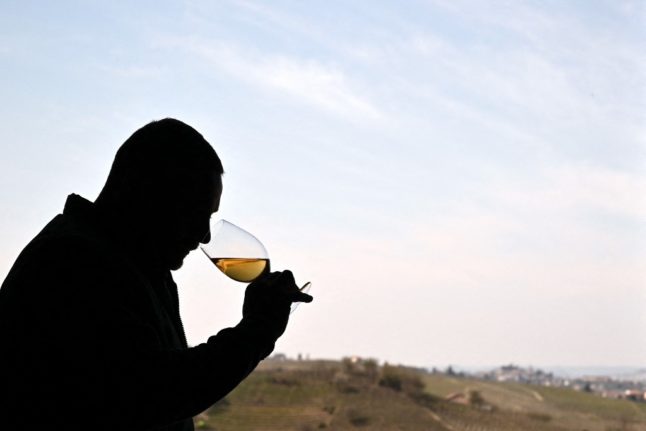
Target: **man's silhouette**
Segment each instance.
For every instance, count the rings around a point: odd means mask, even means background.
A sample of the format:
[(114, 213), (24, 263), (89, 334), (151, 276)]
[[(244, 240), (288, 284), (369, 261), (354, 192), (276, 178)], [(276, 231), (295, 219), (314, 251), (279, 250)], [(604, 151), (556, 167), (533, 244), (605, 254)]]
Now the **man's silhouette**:
[(179, 313), (177, 289), (169, 270), (179, 269), (185, 256), (201, 242), (210, 241), (209, 218), (218, 210), (222, 186), (222, 163), (211, 146), (196, 130), (178, 120), (166, 119), (148, 124), (134, 133), (118, 150), (106, 184), (94, 203), (74, 194), (68, 197), (63, 213), (55, 217), (22, 251), (0, 289), (0, 430), (193, 430), (191, 417), (204, 410), (236, 387), (273, 349), (276, 339), (284, 332), (292, 301), (312, 301), (310, 296), (299, 292), (290, 271), (271, 273), (246, 287), (242, 321), (235, 327), (224, 329), (203, 344), (188, 349)]

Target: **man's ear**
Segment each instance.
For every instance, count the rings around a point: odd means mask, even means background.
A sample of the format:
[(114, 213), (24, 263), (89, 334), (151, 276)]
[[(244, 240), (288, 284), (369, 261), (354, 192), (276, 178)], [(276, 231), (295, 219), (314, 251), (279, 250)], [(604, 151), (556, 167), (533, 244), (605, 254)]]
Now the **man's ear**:
[(150, 206), (155, 197), (151, 194), (156, 194), (160, 190), (155, 190), (155, 186), (152, 182), (152, 178), (132, 172), (129, 172), (122, 176), (117, 191), (119, 199), (126, 207), (125, 210), (130, 210), (134, 212)]

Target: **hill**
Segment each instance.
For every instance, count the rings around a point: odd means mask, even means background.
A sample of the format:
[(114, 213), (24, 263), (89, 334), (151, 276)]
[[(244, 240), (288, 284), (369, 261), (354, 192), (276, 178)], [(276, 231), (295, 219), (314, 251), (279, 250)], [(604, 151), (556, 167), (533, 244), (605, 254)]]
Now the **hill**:
[(646, 404), (607, 399), (591, 394), (567, 389), (508, 383), (491, 382), (427, 372), (407, 367), (380, 366), (374, 361), (266, 361), (244, 382), (226, 398), (196, 418), (196, 428), (222, 431), (279, 430), (302, 431), (325, 430), (344, 431), (348, 430), (473, 431), (563, 431), (567, 430), (608, 431), (646, 431)]

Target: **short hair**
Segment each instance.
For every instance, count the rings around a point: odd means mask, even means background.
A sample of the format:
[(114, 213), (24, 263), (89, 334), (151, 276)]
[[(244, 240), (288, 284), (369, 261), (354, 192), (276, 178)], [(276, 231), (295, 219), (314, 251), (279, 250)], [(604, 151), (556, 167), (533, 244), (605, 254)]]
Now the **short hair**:
[(196, 174), (211, 172), (222, 175), (224, 171), (221, 161), (216, 152), (200, 133), (190, 126), (181, 121), (171, 118), (167, 118), (151, 122), (134, 132), (122, 145), (117, 152), (105, 185), (106, 189), (122, 188), (124, 181), (142, 180), (140, 182), (154, 181), (165, 187), (182, 182)]

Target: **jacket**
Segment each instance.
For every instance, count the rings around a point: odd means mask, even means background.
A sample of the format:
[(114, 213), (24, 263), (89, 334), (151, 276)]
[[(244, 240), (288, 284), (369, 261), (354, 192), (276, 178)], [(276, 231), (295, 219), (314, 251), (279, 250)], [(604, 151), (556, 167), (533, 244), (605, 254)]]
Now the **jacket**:
[(198, 346), (188, 348), (179, 312), (177, 288), (169, 271), (158, 268), (100, 218), (92, 203), (77, 195), (69, 195), (63, 213), (58, 215), (29, 243), (16, 260), (0, 289), (0, 430), (44, 429), (63, 430), (133, 430), (193, 431), (192, 418), (226, 395), (254, 369), (259, 362), (273, 350), (275, 338), (244, 318), (237, 326), (225, 329)]

